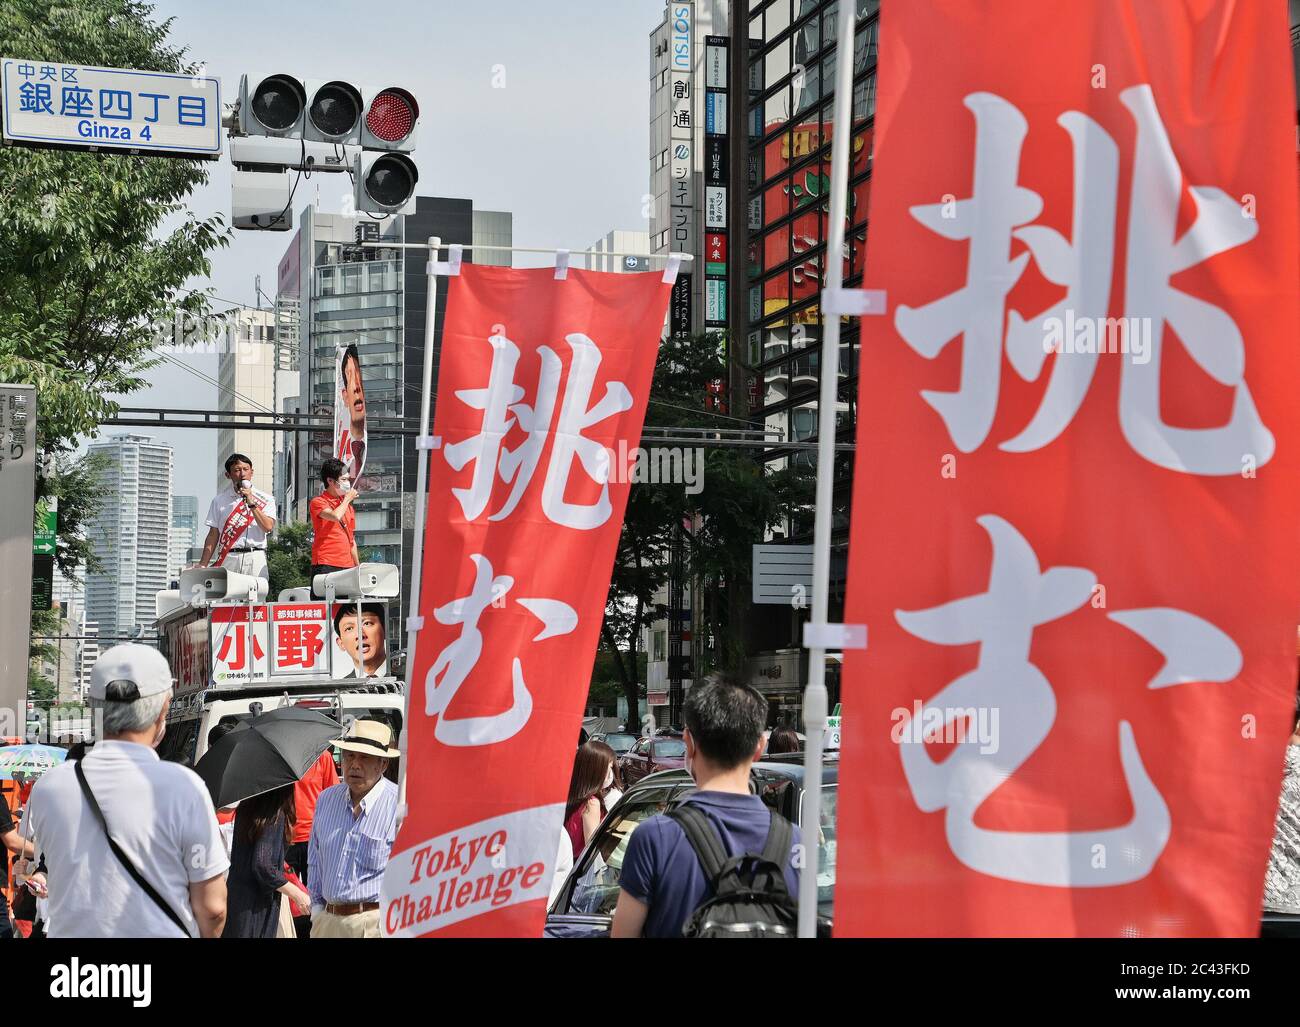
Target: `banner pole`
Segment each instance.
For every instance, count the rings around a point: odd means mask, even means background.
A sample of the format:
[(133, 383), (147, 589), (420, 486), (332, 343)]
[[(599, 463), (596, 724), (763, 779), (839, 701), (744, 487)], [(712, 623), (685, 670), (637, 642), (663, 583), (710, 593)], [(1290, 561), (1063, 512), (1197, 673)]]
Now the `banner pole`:
[(413, 543), (410, 581), (408, 590), (406, 656), (404, 671), (404, 687), (406, 711), (399, 737), (400, 755), (398, 825), (399, 831), (406, 814), (406, 789), (408, 765), (407, 743), (411, 715), (412, 678), (416, 643), (422, 622), (419, 613), (429, 463), (431, 448), (427, 443), (431, 430), (430, 420), (434, 351), (436, 334), (437, 262), (441, 241), (439, 237), (429, 237), (428, 243), (426, 319), (422, 375), (420, 429)]
[[(819, 404), (812, 602), (811, 624), (819, 626), (827, 624), (834, 447), (839, 370), (840, 312), (836, 310), (827, 317), (825, 294), (837, 295), (842, 285), (849, 156), (852, 133), (852, 92), (856, 6), (849, 0), (840, 0), (831, 169), (830, 222), (825, 260), (826, 272), (822, 306), (823, 326)], [(826, 658), (825, 638), (812, 638), (809, 648), (809, 680), (804, 694), (803, 711), (805, 732), (804, 785), (800, 834), (803, 857), (799, 888), (798, 937), (816, 937), (817, 898), (824, 735), (829, 701), (825, 684)]]

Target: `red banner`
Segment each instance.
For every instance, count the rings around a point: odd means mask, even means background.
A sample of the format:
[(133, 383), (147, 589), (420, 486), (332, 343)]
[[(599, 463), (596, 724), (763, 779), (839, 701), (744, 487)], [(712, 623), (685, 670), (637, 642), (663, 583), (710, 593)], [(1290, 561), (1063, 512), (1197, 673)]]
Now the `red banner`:
[(670, 292), (662, 273), (614, 274), (571, 269), (563, 281), (551, 269), (515, 270), (466, 264), (449, 280), (434, 429), (442, 448), (431, 454), (424, 570), (408, 707), (407, 818), (401, 829), (384, 881), (380, 920), (389, 935), (540, 936), (562, 828), (563, 810), (617, 544)]
[(1026, 0), (1012, 4), (938, 0), (883, 10), (880, 95), (866, 284), (888, 290), (889, 316), (865, 319), (846, 622), (868, 625), (869, 649), (846, 659), (835, 933), (842, 935), (1072, 935), (1129, 937), (1255, 934), (1296, 688), (1298, 457), (1294, 383), (1300, 378), (1295, 110), (1285, 4), (1173, 0)]

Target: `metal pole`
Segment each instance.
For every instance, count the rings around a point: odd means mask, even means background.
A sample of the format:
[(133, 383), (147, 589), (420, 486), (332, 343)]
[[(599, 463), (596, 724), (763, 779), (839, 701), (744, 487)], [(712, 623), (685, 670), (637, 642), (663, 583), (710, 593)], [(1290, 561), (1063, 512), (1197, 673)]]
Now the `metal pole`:
[[(427, 296), (420, 418), (420, 440), (428, 439), (431, 431), (430, 414), (432, 394), (433, 359), (436, 334), (437, 261), (441, 240), (435, 236), (428, 239)], [(423, 549), (430, 450), (422, 441), (418, 450), (417, 487), (415, 497), (415, 518), (407, 613), (408, 619), (419, 616)], [(399, 738), (400, 755), (398, 829), (406, 814), (406, 787), (408, 764), (408, 745), (412, 678), (419, 628), (408, 632), (406, 642), (407, 657), (404, 666), (406, 712)]]
[[(809, 680), (804, 697), (805, 755), (801, 839), (803, 854), (799, 892), (798, 937), (815, 938), (816, 926), (823, 749), (828, 700), (825, 684), (826, 654), (823, 644), (809, 648)], [(834, 446), (839, 369), (840, 313), (826, 315), (823, 301), (823, 331), (818, 419), (818, 452), (815, 513), (812, 624), (825, 625), (828, 614), (829, 575)], [(840, 0), (834, 104), (830, 211), (825, 274), (826, 292), (834, 296), (842, 286), (849, 151), (852, 135), (852, 90), (856, 9), (853, 0)]]

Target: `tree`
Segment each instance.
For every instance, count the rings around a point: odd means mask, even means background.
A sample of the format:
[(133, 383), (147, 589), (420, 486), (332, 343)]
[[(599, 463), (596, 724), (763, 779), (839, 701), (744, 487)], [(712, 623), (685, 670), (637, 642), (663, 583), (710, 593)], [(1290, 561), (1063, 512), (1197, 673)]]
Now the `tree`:
[(312, 535), (310, 525), (305, 523), (287, 523), (279, 526), (275, 536), (267, 542), (269, 585), (268, 594), (273, 600), (283, 589), (311, 586), (311, 557)]
[[(230, 240), (220, 216), (199, 219), (187, 208), (186, 197), (209, 178), (205, 163), (193, 160), (40, 150), (17, 146), (0, 148), (0, 381), (36, 385), (38, 450), (47, 457), (73, 450), (77, 437), (92, 434), (117, 405), (110, 397), (140, 388), (159, 326), (207, 313), (206, 297), (184, 289), (187, 280), (210, 273), (209, 253)], [(166, 45), (171, 21), (152, 22), (153, 7), (135, 0), (80, 0), (75, 4), (51, 4), (42, 0), (5, 0), (0, 27), (0, 53), (31, 60), (194, 74), (183, 50)], [(85, 560), (88, 550), (77, 531), (86, 508), (71, 504), (60, 511), (58, 564), (66, 573)], [(87, 494), (84, 477), (61, 483), (46, 467), (38, 476), (37, 502), (58, 494), (62, 503)], [(179, 220), (168, 232), (161, 228), (168, 220)]]
[[(750, 454), (738, 448), (704, 447), (703, 490), (691, 493), (684, 482), (633, 481), (612, 576), (601, 637), (604, 650), (612, 656), (629, 708), (629, 729), (634, 728), (639, 699), (644, 695), (644, 654), (640, 648), (642, 631), (666, 612), (654, 599), (670, 576), (667, 558), (675, 530), (683, 529), (693, 575), (704, 578), (714, 597), (709, 618), (726, 667), (738, 672), (744, 660), (743, 622), (733, 602), (724, 613), (720, 590), (743, 593), (737, 584), (749, 580), (751, 548), (778, 519), (798, 487), (792, 472), (770, 472)], [(739, 422), (710, 408), (709, 385), (727, 379), (725, 334), (716, 333), (688, 338), (670, 338), (662, 343), (652, 383), (648, 422), (655, 427), (735, 429)], [(700, 675), (707, 669), (698, 666), (693, 673)]]

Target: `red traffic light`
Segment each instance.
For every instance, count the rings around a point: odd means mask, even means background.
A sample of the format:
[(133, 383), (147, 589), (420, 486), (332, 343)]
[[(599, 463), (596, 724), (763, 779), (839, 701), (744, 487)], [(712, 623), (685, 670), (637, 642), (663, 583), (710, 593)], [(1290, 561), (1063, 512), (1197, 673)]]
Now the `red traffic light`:
[(389, 88), (379, 93), (371, 103), (366, 116), (366, 126), (370, 133), (384, 142), (397, 143), (412, 133), (418, 113), (414, 99), (404, 91)]

